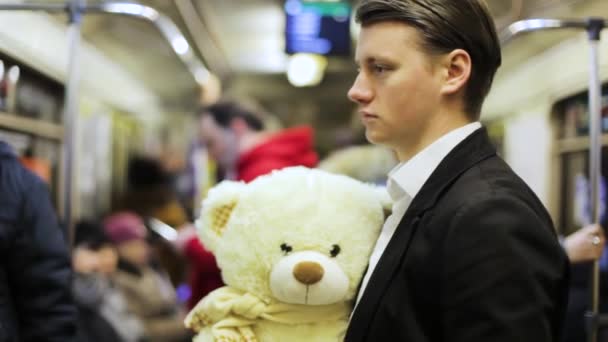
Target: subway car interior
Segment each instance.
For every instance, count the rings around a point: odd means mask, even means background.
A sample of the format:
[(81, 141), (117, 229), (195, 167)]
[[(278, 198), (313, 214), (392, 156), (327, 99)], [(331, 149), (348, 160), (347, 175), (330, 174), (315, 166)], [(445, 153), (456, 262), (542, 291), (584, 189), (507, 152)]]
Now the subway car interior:
[[(56, 220), (70, 260), (70, 297), (78, 309), (79, 337), (84, 341), (191, 341), (195, 333), (183, 325), (188, 313), (207, 293), (223, 284), (220, 267), (197, 238), (203, 199), (222, 180), (252, 180), (225, 166), (229, 149), (243, 149), (231, 142), (220, 148), (205, 137), (204, 112), (210, 108), (229, 110), (235, 104), (252, 115), (264, 134), (294, 134), (288, 139), (302, 165), (323, 169), (381, 187), (386, 186), (388, 172), (401, 162), (391, 150), (368, 142), (358, 107), (347, 95), (359, 72), (355, 57), (361, 26), (355, 19), (358, 0), (0, 0), (0, 140), (26, 169), (44, 184), (55, 216), (44, 222)], [(608, 196), (604, 173), (608, 172), (608, 109), (608, 34), (600, 34), (608, 22), (608, 0), (486, 0), (500, 39), (503, 60), (483, 106), (480, 118), (499, 154), (548, 209), (560, 242), (596, 223), (603, 224)], [(571, 254), (570, 295), (561, 341), (608, 341), (608, 285), (608, 250), (575, 264)], [(93, 284), (90, 273), (100, 274), (108, 287)], [(0, 188), (0, 202), (10, 203), (10, 190)], [(230, 139), (251, 129), (235, 125)], [(123, 299), (121, 303), (105, 298), (112, 293)], [(5, 252), (5, 259), (20, 258)], [(2, 216), (0, 230), (8, 225)]]

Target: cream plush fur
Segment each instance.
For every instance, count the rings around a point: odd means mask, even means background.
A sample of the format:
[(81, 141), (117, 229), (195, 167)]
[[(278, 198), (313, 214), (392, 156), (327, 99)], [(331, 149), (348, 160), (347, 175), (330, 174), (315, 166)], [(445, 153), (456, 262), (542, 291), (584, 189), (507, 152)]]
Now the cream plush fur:
[(292, 167), (263, 176), (248, 184), (226, 181), (211, 189), (203, 205), (201, 217), (197, 223), (202, 241), (215, 255), (227, 286), (211, 293), (198, 304), (187, 317), (186, 324), (199, 332), (194, 341), (331, 342), (343, 340), (353, 301), (384, 219), (384, 208), (391, 206), (386, 191), (344, 176), (331, 174), (321, 170)]

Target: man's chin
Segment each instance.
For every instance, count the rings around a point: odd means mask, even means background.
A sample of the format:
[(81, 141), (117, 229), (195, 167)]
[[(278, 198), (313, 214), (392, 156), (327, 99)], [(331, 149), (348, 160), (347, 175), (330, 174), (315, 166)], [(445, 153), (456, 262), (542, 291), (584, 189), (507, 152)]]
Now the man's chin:
[(365, 134), (367, 141), (373, 144), (380, 145), (385, 145), (385, 139), (380, 135), (378, 133), (371, 130), (367, 129), (365, 133)]

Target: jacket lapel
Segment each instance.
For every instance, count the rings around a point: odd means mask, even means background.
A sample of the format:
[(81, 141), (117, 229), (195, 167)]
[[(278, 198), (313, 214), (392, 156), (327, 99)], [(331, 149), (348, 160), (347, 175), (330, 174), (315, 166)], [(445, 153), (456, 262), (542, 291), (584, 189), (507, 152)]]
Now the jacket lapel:
[(382, 297), (396, 272), (408, 249), (413, 236), (418, 228), (418, 224), (425, 211), (434, 206), (441, 195), (460, 175), (473, 166), (490, 157), (495, 156), (496, 152), (489, 139), (485, 128), (481, 128), (473, 133), (458, 145), (446, 156), (415, 197), (398, 226), (387, 247), (373, 272), (366, 289), (352, 316), (345, 340), (349, 342), (363, 340), (374, 317)]

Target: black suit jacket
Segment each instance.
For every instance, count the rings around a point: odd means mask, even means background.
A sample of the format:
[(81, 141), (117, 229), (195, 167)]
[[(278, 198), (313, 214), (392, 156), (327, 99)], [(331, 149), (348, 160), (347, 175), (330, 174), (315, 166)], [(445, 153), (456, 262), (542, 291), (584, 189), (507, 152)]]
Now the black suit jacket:
[(556, 238), (551, 219), (543, 205), (525, 183), (496, 154), (485, 129), (480, 129), (461, 142), (440, 164), (414, 198), (377, 265), (362, 297), (354, 312), (345, 338), (346, 342), (369, 341), (444, 342), (532, 342), (558, 341), (566, 304), (568, 261)]

